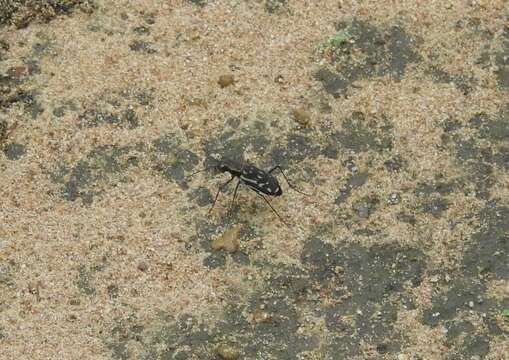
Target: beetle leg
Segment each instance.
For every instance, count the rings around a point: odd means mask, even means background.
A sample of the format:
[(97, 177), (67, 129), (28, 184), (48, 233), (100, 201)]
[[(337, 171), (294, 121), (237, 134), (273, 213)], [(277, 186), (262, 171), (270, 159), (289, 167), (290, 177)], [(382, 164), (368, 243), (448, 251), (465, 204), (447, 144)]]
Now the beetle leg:
[(221, 191), (223, 191), (226, 187), (235, 177), (233, 175), (228, 181), (220, 186), (217, 192), (213, 202), (212, 206), (209, 211), (209, 213), (211, 212), (215, 205), (219, 195)]
[(275, 170), (279, 170), (283, 176), (287, 183), (290, 188), (295, 191), (304, 195), (308, 196), (312, 196), (312, 195), (305, 193), (299, 190), (293, 185), (290, 183), (288, 179), (284, 173), (282, 169), (279, 165), (276, 165), (276, 166), (269, 170), (268, 173), (271, 173), (275, 171)]
[(265, 201), (272, 210), (278, 217), (281, 222), (288, 227), (290, 227), (283, 219), (271, 204), (268, 199), (259, 192), (254, 190), (257, 194), (258, 195)]

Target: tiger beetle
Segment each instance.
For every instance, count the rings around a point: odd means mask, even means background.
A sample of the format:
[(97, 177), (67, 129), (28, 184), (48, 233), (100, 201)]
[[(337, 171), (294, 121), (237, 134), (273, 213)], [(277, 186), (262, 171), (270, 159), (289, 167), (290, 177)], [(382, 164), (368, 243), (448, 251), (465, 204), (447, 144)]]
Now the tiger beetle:
[(190, 177), (200, 172), (205, 171), (210, 169), (214, 169), (218, 172), (231, 174), (231, 178), (219, 187), (209, 212), (210, 213), (214, 207), (220, 194), (236, 177), (238, 180), (234, 190), (233, 196), (228, 213), (232, 211), (237, 194), (238, 189), (241, 184), (245, 185), (263, 199), (283, 224), (288, 225), (274, 208), (265, 195), (276, 197), (282, 195), (283, 191), (277, 179), (273, 174), (274, 171), (279, 170), (290, 188), (295, 191), (304, 195), (311, 196), (299, 190), (293, 185), (292, 185), (279, 165), (277, 165), (267, 171), (262, 170), (251, 164), (238, 162), (230, 159), (222, 159), (215, 165), (196, 172), (190, 175)]

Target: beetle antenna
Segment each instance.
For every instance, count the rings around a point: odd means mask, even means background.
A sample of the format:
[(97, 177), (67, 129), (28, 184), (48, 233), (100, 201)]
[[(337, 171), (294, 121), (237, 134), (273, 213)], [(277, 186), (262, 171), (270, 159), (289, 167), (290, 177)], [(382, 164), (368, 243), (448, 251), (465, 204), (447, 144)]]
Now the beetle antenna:
[(214, 166), (209, 166), (197, 171), (193, 173), (192, 173), (186, 177), (186, 180), (190, 179), (190, 178), (199, 173), (207, 171), (216, 167), (216, 165), (212, 165)]

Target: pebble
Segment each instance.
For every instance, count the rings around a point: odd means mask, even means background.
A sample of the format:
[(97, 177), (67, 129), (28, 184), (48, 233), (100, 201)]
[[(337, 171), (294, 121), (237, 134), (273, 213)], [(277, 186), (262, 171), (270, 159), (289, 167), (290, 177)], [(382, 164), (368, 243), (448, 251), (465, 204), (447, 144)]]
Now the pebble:
[(282, 75), (278, 75), (274, 78), (274, 82), (281, 84), (284, 83), (284, 79)]
[(139, 270), (144, 272), (148, 269), (148, 265), (144, 262), (140, 262), (137, 267), (138, 269)]
[(334, 269), (334, 271), (336, 274), (340, 274), (344, 273), (344, 268), (340, 266), (336, 266)]
[(235, 360), (239, 358), (240, 354), (238, 350), (231, 346), (224, 344), (220, 344), (222, 345), (219, 345), (216, 351), (220, 358), (224, 360)]
[(191, 106), (206, 106), (206, 101), (204, 98), (200, 97), (188, 97), (187, 99), (187, 103)]
[(8, 71), (8, 75), (12, 77), (12, 78), (19, 79), (26, 76), (30, 75), (30, 72), (28, 66), (23, 66), (25, 65), (21, 66), (11, 67)]
[(400, 194), (396, 193), (391, 193), (388, 200), (390, 204), (394, 204), (393, 205), (400, 203), (401, 199), (401, 198)]
[(305, 128), (309, 126), (311, 122), (311, 114), (306, 110), (302, 107), (291, 110), (292, 111), (292, 115), (295, 121), (301, 126)]
[(369, 205), (365, 202), (361, 203), (354, 206), (354, 208), (360, 218), (364, 218), (364, 219), (369, 217)]
[(226, 231), (220, 236), (213, 240), (211, 246), (214, 251), (223, 250), (230, 252), (235, 252), (239, 250), (240, 244), (239, 237), (240, 239), (240, 226), (234, 226)]
[(8, 125), (6, 120), (0, 119), (0, 143), (6, 137), (8, 130)]
[(223, 88), (224, 88), (233, 84), (234, 84), (235, 80), (234, 81), (234, 76), (230, 74), (224, 74), (226, 75), (221, 75), (219, 78), (218, 83), (222, 89)]

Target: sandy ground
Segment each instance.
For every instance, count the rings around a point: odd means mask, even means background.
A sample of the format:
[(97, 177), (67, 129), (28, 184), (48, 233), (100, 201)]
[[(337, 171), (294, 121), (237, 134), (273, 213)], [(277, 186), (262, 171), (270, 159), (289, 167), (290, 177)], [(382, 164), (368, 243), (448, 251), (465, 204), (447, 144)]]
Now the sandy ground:
[[(504, 359), (509, 347), (509, 8), (507, 1), (340, 1), (246, 0), (130, 1), (2, 1), (0, 9), (0, 359)], [(229, 178), (211, 170), (187, 177), (221, 158), (249, 162), (265, 170), (279, 164), (293, 183), (310, 197), (291, 190), (281, 175), (276, 173), (285, 193), (270, 201), (288, 227), (249, 188), (241, 186), (233, 212), (227, 213), (234, 185), (220, 197), (212, 213), (208, 212), (219, 185)]]

